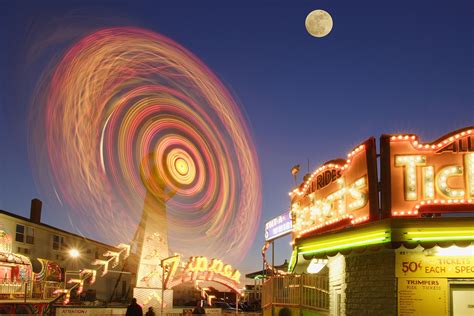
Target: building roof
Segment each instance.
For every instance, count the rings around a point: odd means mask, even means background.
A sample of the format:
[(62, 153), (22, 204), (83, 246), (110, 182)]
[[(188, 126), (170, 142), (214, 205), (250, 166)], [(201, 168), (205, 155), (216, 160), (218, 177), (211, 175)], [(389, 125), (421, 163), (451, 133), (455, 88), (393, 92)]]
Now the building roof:
[(443, 248), (455, 245), (461, 247), (469, 246), (474, 240), (474, 217), (436, 217), (434, 218), (391, 218), (367, 223), (343, 230), (305, 237), (296, 240), (295, 245), (299, 255), (303, 256), (305, 260), (324, 258), (340, 253), (346, 255), (352, 252), (360, 253), (373, 250), (377, 251), (384, 248), (397, 249), (402, 245), (409, 250), (421, 245), (425, 250), (438, 246)]
[[(263, 269), (261, 270), (246, 274), (245, 277), (249, 279), (261, 278), (265, 275), (270, 275), (272, 274), (272, 270), (268, 268), (264, 270)], [(280, 265), (276, 266), (274, 266), (274, 269), (278, 270), (287, 271), (288, 269), (288, 263), (286, 259), (285, 259), (284, 263)]]
[(77, 238), (79, 238), (87, 242), (90, 242), (98, 244), (108, 248), (118, 249), (114, 246), (112, 246), (83, 236), (70, 232), (64, 230), (47, 224), (35, 222), (28, 218), (0, 209), (0, 214), (4, 214), (4, 215), (12, 217), (28, 222), (33, 225), (41, 226), (58, 232), (59, 233), (71, 236)]

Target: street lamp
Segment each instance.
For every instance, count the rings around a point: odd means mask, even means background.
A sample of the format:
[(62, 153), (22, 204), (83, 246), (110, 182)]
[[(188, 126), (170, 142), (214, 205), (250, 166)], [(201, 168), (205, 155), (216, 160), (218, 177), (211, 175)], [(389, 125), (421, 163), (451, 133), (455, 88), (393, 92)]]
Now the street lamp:
[(69, 253), (70, 257), (75, 258), (79, 257), (80, 255), (79, 251), (75, 248), (73, 248), (69, 250)]

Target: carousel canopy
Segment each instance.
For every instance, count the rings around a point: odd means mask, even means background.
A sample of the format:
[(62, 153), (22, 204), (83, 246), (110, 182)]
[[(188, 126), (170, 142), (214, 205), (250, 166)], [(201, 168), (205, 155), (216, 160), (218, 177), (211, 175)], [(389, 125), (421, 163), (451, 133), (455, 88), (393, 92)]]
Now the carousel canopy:
[(3, 252), (0, 252), (0, 265), (7, 263), (10, 264), (30, 265), (31, 265), (31, 263), (28, 257), (19, 254)]

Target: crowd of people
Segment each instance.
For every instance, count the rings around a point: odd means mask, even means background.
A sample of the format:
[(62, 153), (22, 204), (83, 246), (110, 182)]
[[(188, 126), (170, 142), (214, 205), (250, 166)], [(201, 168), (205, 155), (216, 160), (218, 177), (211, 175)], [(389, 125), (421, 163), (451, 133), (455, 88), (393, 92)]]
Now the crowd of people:
[[(136, 298), (133, 298), (130, 305), (127, 308), (125, 316), (143, 316), (143, 312), (142, 308), (137, 302)], [(153, 310), (153, 307), (149, 307), (147, 312), (146, 312), (145, 316), (155, 316), (155, 314)]]

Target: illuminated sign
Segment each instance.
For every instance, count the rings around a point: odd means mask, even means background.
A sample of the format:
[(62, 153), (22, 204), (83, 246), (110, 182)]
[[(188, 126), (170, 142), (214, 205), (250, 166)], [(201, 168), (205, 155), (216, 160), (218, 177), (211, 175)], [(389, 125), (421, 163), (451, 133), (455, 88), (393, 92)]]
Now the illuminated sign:
[(179, 270), (180, 262), (180, 256), (173, 256), (162, 261), (166, 272), (164, 282), (164, 288), (168, 289), (185, 282), (200, 280), (205, 281), (213, 281), (224, 285), (238, 293), (240, 293), (240, 281), (241, 273), (230, 265), (225, 263), (221, 260), (217, 259), (210, 259), (201, 256), (195, 257), (191, 257), (185, 265), (184, 269)]
[(4, 225), (0, 225), (0, 252), (4, 252), (8, 253), (12, 252), (12, 239), (10, 234), (9, 234), (7, 229), (2, 226)]
[(285, 213), (273, 219), (265, 224), (265, 240), (268, 241), (287, 234), (292, 232), (292, 220), (290, 211)]
[(397, 296), (398, 302), (398, 316), (405, 316), (428, 315), (448, 315), (448, 301), (447, 294), (449, 293), (448, 288), (448, 279), (420, 278), (398, 278)]
[(464, 211), (472, 211), (474, 207), (474, 127), (470, 127), (449, 134), (431, 143), (421, 143), (416, 135), (384, 135), (381, 140), (382, 198), (384, 217), (395, 216), (418, 216), (422, 213), (438, 213), (446, 211), (449, 205), (449, 212)]
[(371, 220), (376, 219), (378, 210), (375, 139), (370, 138), (351, 152), (346, 159), (339, 159), (328, 162), (312, 173), (300, 186), (289, 193), (291, 198), (291, 210), (294, 215), (294, 221), (293, 230), (297, 238), (311, 232), (337, 229)]
[(396, 262), (395, 269), (397, 277), (422, 277), (426, 278), (435, 277), (460, 278), (474, 278), (474, 259), (473, 255), (457, 256), (428, 256), (422, 253), (414, 253), (407, 251), (396, 251)]

